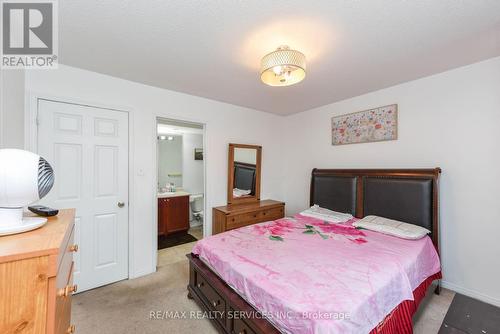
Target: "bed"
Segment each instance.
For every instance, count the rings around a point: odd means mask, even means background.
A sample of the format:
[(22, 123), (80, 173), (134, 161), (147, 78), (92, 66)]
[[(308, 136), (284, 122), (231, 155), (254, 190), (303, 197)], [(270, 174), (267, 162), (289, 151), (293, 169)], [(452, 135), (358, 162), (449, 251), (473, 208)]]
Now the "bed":
[(204, 239), (198, 243), (188, 256), (190, 264), (189, 298), (195, 299), (221, 333), (412, 333), (411, 319), (432, 281), (441, 278), (438, 250), (438, 183), (440, 168), (431, 169), (379, 170), (314, 169), (311, 176), (310, 203), (333, 210), (352, 214), (356, 219), (369, 215), (377, 215), (410, 223), (424, 227), (431, 231), (430, 236), (416, 241), (399, 239), (374, 232), (354, 229), (350, 226), (326, 226), (302, 216), (249, 226)]

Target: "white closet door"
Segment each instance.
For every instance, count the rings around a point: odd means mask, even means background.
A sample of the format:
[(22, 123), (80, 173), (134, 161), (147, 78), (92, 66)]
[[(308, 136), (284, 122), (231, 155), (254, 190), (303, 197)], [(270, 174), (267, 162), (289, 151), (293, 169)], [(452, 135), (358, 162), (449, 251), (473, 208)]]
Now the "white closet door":
[(76, 208), (75, 242), (79, 245), (79, 250), (75, 255), (75, 269), (74, 278), (79, 292), (128, 278), (128, 114), (125, 112), (60, 102), (38, 100), (38, 153), (52, 165), (55, 173), (55, 183), (53, 189), (40, 203), (57, 209), (68, 208)]

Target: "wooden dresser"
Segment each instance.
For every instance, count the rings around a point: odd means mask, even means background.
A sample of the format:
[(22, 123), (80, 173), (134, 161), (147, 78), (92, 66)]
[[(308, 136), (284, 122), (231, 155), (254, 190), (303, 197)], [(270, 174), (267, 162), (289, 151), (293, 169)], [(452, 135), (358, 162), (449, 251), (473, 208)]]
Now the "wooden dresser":
[(69, 334), (75, 332), (75, 327), (70, 323), (71, 313), (71, 294), (77, 290), (72, 282), (73, 276), (73, 252), (78, 251), (78, 246), (73, 243), (74, 233), (74, 209), (60, 210), (56, 217), (50, 217), (47, 223), (43, 227), (29, 232), (8, 236), (0, 236), (0, 333), (17, 334)]
[(213, 228), (212, 233), (216, 234), (249, 225), (272, 220), (283, 218), (285, 213), (285, 203), (273, 200), (262, 200), (258, 201), (238, 204), (232, 204), (213, 208)]

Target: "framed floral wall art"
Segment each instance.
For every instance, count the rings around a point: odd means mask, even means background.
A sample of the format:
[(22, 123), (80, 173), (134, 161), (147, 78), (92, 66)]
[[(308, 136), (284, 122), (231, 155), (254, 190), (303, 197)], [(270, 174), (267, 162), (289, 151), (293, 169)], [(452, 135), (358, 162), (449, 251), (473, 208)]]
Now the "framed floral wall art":
[(393, 140), (397, 140), (397, 118), (398, 108), (397, 104), (385, 106), (376, 108), (348, 114), (332, 117), (332, 145), (340, 145), (360, 143), (384, 141)]

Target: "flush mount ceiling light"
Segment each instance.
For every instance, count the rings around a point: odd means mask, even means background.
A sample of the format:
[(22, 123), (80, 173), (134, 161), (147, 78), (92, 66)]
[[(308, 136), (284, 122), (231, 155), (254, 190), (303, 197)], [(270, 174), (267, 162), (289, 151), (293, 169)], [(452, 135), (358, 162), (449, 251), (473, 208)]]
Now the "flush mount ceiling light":
[(268, 54), (261, 59), (261, 80), (266, 84), (272, 86), (287, 86), (295, 84), (301, 81), (305, 78), (306, 60), (304, 54), (296, 50), (292, 50), (287, 46), (280, 46), (277, 50)]

